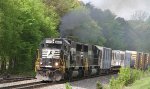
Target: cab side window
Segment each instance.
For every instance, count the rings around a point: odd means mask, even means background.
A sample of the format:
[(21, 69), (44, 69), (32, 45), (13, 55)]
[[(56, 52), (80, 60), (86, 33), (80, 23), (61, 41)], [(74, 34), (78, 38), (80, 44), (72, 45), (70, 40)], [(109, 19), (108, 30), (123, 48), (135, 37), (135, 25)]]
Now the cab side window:
[(88, 46), (84, 46), (83, 49), (84, 52), (88, 52)]
[(83, 50), (82, 49), (82, 45), (78, 44), (76, 46), (76, 50), (79, 51)]
[(44, 44), (41, 44), (42, 49), (44, 46)]

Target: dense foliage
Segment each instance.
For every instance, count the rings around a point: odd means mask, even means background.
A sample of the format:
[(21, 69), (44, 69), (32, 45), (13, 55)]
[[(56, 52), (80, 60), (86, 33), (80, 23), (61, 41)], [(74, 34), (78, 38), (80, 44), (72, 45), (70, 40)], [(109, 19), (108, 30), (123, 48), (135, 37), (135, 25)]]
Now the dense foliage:
[(67, 82), (65, 85), (66, 88), (64, 89), (72, 89), (72, 86)]
[(103, 89), (103, 87), (100, 81), (97, 81), (96, 85), (96, 89)]
[(129, 23), (122, 18), (118, 17), (116, 19), (116, 16), (108, 10), (101, 11), (103, 10), (99, 9), (98, 9), (89, 4), (86, 5), (81, 7), (68, 13), (62, 18), (60, 28), (60, 33), (62, 37), (67, 37), (72, 36), (78, 40), (79, 41), (87, 43), (96, 44), (112, 48), (113, 49), (126, 49), (135, 50), (136, 48), (134, 44), (134, 40), (130, 37), (132, 37), (132, 32), (129, 32), (133, 29), (132, 28)]
[(150, 45), (149, 47), (150, 43), (150, 39), (149, 41), (150, 35), (150, 19), (145, 20), (147, 21), (135, 20), (130, 20), (129, 22), (133, 29), (131, 31), (135, 33), (132, 33), (132, 39), (136, 40), (135, 41), (135, 46), (137, 50), (142, 51), (150, 52)]
[(35, 57), (35, 53), (39, 43), (43, 38), (48, 37), (54, 37), (58, 36), (58, 32), (56, 30), (59, 24), (59, 16), (55, 11), (54, 9), (48, 9), (41, 0), (1, 0), (0, 3), (0, 44), (0, 49), (1, 71), (2, 73), (6, 72), (6, 68), (7, 68), (9, 72), (18, 72), (29, 71), (33, 70)]
[(57, 12), (59, 16), (63, 16), (64, 15), (68, 12), (78, 7), (80, 7), (80, 2), (79, 4), (78, 0), (44, 0), (42, 1), (46, 4), (47, 8), (50, 8), (51, 10), (51, 8), (55, 10), (56, 12), (56, 14)]
[(113, 76), (112, 79), (110, 81), (110, 85), (109, 83), (110, 89), (122, 89), (123, 87), (133, 83), (135, 80), (139, 79), (143, 76), (144, 72), (140, 70), (133, 69), (127, 68), (121, 68), (117, 78), (115, 79)]
[[(150, 51), (149, 44), (150, 46), (150, 41), (147, 40), (148, 37), (149, 39), (150, 27), (150, 19), (144, 20), (146, 19), (142, 16), (144, 15), (136, 16), (138, 13), (133, 16), (139, 18), (141, 19), (136, 19), (135, 19), (127, 21), (124, 19), (120, 17), (116, 17), (111, 11), (107, 10), (102, 10), (95, 7), (89, 3), (79, 8), (68, 13), (62, 18), (60, 28), (60, 33), (62, 37), (67, 37), (72, 36), (70, 37), (75, 38), (79, 41), (87, 43), (102, 45), (106, 47), (109, 47), (113, 49), (127, 50), (131, 50), (144, 51), (148, 52)], [(89, 34), (90, 32), (90, 36), (89, 38)], [(143, 17), (143, 20), (140, 20), (142, 19)], [(92, 39), (92, 43), (91, 41)]]

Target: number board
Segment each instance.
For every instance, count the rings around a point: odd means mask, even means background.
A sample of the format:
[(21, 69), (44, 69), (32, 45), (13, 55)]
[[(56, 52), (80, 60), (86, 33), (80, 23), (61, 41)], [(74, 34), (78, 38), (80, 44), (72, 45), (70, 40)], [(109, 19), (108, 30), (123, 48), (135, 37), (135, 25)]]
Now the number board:
[(53, 43), (53, 41), (51, 40), (46, 40), (46, 43)]
[(55, 43), (58, 44), (62, 44), (62, 41), (57, 41), (56, 39)]

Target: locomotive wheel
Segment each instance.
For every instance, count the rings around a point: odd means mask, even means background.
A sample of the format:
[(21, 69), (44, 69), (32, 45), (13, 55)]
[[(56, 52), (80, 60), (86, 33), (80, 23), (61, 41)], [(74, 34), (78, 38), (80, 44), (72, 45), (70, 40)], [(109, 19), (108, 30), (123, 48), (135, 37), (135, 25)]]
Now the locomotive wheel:
[(56, 71), (53, 76), (52, 81), (60, 81), (62, 78), (63, 77), (60, 71)]
[(90, 67), (88, 70), (88, 75), (91, 76), (91, 73), (92, 71)]
[(71, 80), (72, 78), (72, 73), (73, 73), (72, 69), (68, 69), (67, 71), (66, 69), (66, 72), (64, 76), (66, 80)]
[(106, 70), (106, 74), (109, 74), (109, 70)]
[(79, 79), (80, 78), (84, 76), (84, 71), (81, 69), (78, 70), (79, 74), (78, 77), (79, 75)]
[(101, 69), (97, 68), (97, 72), (96, 75), (99, 75), (100, 74), (100, 70)]

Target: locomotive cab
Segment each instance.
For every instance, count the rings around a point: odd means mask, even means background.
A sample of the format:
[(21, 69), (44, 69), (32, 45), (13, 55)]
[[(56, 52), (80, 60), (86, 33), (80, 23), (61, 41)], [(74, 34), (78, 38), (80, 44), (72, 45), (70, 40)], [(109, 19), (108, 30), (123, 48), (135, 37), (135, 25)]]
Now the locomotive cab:
[(60, 63), (59, 64), (60, 58), (61, 49), (62, 45), (62, 41), (56, 41), (46, 40), (45, 44), (41, 44), (41, 56), (40, 65), (41, 67), (50, 68), (58, 68), (58, 67)]
[(39, 51), (39, 58), (36, 59), (39, 60), (38, 68), (35, 69), (37, 69), (36, 72), (37, 75), (36, 76), (37, 79), (49, 81), (57, 81), (61, 80), (63, 76), (62, 77), (63, 73), (62, 68), (64, 66), (63, 59), (63, 55), (64, 43), (63, 39), (59, 38), (53, 38), (55, 39), (48, 38), (44, 39), (40, 44)]

